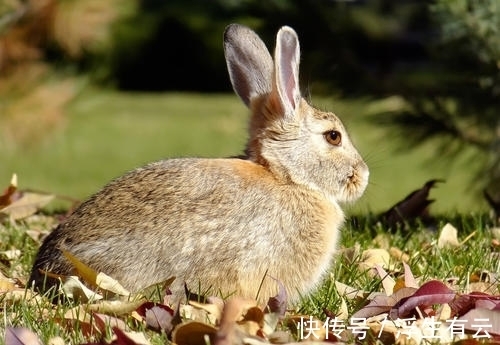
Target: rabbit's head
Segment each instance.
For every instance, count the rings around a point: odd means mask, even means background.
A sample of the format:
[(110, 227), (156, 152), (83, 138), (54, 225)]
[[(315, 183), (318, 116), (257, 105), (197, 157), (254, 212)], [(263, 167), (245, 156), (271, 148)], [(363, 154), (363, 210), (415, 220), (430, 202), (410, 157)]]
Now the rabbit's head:
[(250, 135), (247, 147), (248, 159), (264, 166), (280, 179), (305, 186), (322, 193), (330, 200), (343, 202), (352, 201), (360, 197), (367, 185), (369, 172), (365, 163), (351, 142), (343, 124), (335, 114), (321, 111), (311, 106), (301, 95), (299, 85), (299, 71), (300, 51), (298, 37), (293, 29), (285, 26), (280, 29), (277, 35), (274, 61), (262, 40), (249, 28), (236, 24), (227, 27), (224, 36), (224, 49), (231, 82), (235, 91), (252, 112), (250, 123)]

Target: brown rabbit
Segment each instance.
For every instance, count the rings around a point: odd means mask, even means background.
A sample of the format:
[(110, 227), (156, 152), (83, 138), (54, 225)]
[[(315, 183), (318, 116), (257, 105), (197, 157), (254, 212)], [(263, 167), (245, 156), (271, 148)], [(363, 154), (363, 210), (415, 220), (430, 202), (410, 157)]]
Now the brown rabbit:
[(278, 292), (275, 278), (283, 283), (292, 301), (314, 288), (329, 267), (345, 217), (338, 203), (352, 201), (361, 196), (368, 182), (368, 168), (352, 144), (340, 120), (333, 113), (316, 110), (302, 98), (299, 89), (299, 66), (300, 54), (298, 37), (291, 27), (282, 27), (277, 34), (274, 62), (264, 44), (254, 32), (244, 26), (233, 24), (228, 26), (224, 34), (224, 50), (230, 77), (234, 90), (252, 111), (246, 158), (211, 159), (193, 158), (170, 159), (148, 164), (114, 180), (84, 203), (46, 238), (37, 255), (30, 278), (37, 288), (44, 289), (57, 282), (44, 276), (43, 271), (64, 275), (72, 274), (72, 266), (62, 254), (60, 249), (65, 249), (86, 264), (115, 278), (132, 292), (175, 276), (173, 292), (183, 291), (184, 281), (194, 291), (209, 289), (224, 296), (235, 294), (255, 298), (260, 290), (259, 299), (264, 300)]

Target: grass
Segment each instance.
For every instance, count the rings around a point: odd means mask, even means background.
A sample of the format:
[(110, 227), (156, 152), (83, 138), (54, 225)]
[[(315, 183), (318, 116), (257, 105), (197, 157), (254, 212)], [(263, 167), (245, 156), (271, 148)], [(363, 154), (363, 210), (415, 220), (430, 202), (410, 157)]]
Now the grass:
[[(56, 129), (42, 140), (34, 142), (29, 147), (16, 147), (0, 141), (1, 146), (0, 183), (7, 185), (13, 172), (18, 174), (21, 188), (34, 188), (77, 198), (85, 198), (110, 180), (128, 170), (151, 161), (169, 157), (186, 156), (201, 156), (212, 157), (236, 155), (242, 152), (246, 138), (246, 127), (248, 112), (236, 96), (215, 94), (185, 94), (179, 93), (157, 94), (123, 93), (97, 89), (86, 89), (69, 107), (67, 121), (63, 127)], [(470, 177), (470, 162), (460, 158), (452, 162), (444, 162), (434, 154), (434, 148), (431, 144), (408, 152), (394, 152), (401, 145), (397, 134), (375, 125), (371, 121), (376, 103), (368, 100), (343, 100), (331, 98), (313, 98), (312, 102), (321, 108), (335, 111), (342, 118), (359, 150), (367, 160), (371, 171), (370, 184), (364, 196), (352, 210), (356, 213), (380, 212), (388, 208), (429, 179), (442, 178), (448, 181), (431, 192), (436, 201), (432, 208), (439, 213), (453, 212), (457, 211), (466, 214), (485, 211), (487, 206), (485, 202), (471, 193), (468, 184)]]
[[(346, 299), (338, 293), (334, 283), (338, 281), (360, 290), (370, 292), (381, 291), (381, 280), (359, 266), (364, 259), (361, 253), (367, 249), (397, 247), (410, 256), (408, 263), (413, 273), (421, 283), (434, 279), (443, 280), (456, 279), (459, 291), (467, 291), (472, 278), (481, 272), (500, 273), (498, 254), (492, 245), (491, 224), (489, 218), (483, 216), (442, 218), (437, 220), (437, 228), (441, 228), (445, 223), (450, 221), (458, 228), (460, 241), (474, 232), (473, 236), (458, 248), (439, 249), (436, 244), (439, 233), (419, 226), (412, 227), (410, 232), (398, 231), (392, 235), (381, 225), (365, 217), (355, 222), (348, 222), (342, 232), (341, 247), (349, 250), (358, 246), (360, 252), (352, 256), (341, 252), (332, 264), (331, 273), (317, 291), (304, 297), (303, 301), (297, 306), (297, 312), (306, 315), (313, 315), (322, 320), (326, 319), (325, 311), (336, 313), (340, 310), (343, 301), (347, 302), (348, 311), (350, 315), (367, 303), (362, 299)], [(0, 325), (0, 345), (2, 341), (2, 334), (6, 327), (26, 327), (39, 335), (44, 343), (55, 337), (60, 337), (68, 344), (76, 344), (99, 340), (99, 334), (87, 335), (75, 320), (70, 325), (60, 321), (74, 305), (68, 304), (50, 305), (46, 299), (39, 300), (35, 303), (29, 299), (11, 300), (0, 293), (0, 305), (3, 315)], [(27, 234), (34, 229), (47, 231), (46, 217), (34, 217), (14, 224), (4, 222), (0, 226), (0, 253), (14, 249), (21, 249), (21, 255), (11, 260), (2, 259), (0, 266), (4, 275), (24, 281), (28, 274), (39, 243)], [(165, 335), (148, 330), (129, 317), (124, 317), (132, 330), (143, 332), (152, 344), (165, 344)], [(400, 277), (402, 270), (401, 260), (392, 259), (393, 268), (389, 272), (395, 278)]]
[[(361, 253), (364, 249), (397, 247), (410, 256), (409, 264), (415, 276), (422, 280), (456, 278), (460, 289), (466, 290), (474, 273), (482, 271), (500, 273), (498, 258), (492, 245), (491, 222), (484, 214), (485, 206), (467, 192), (467, 162), (463, 160), (451, 164), (429, 163), (433, 156), (433, 147), (429, 145), (408, 153), (394, 153), (394, 148), (398, 145), (395, 136), (367, 121), (372, 116), (374, 103), (367, 100), (340, 100), (321, 98), (312, 102), (323, 108), (333, 110), (342, 117), (361, 153), (366, 157), (371, 170), (371, 183), (363, 200), (348, 210), (357, 216), (351, 219), (342, 230), (341, 248), (359, 247), (359, 253), (352, 258), (342, 255), (335, 260), (331, 269), (332, 274), (314, 294), (305, 297), (297, 310), (325, 319), (325, 310), (338, 311), (343, 300), (335, 288), (335, 280), (365, 291), (381, 291), (381, 281), (360, 268), (358, 264), (362, 259)], [(126, 94), (103, 90), (87, 89), (71, 105), (65, 127), (28, 147), (3, 147), (0, 168), (0, 180), (6, 186), (13, 172), (18, 172), (21, 188), (33, 188), (79, 198), (86, 197), (115, 176), (144, 163), (166, 157), (183, 156), (229, 156), (239, 154), (246, 140), (246, 110), (234, 95), (168, 94)], [(431, 193), (437, 200), (432, 209), (440, 215), (436, 224), (438, 230), (448, 221), (458, 227), (460, 240), (475, 231), (474, 236), (460, 247), (453, 249), (438, 249), (436, 245), (438, 232), (419, 226), (392, 234), (373, 217), (374, 213), (384, 210), (429, 179), (446, 178), (447, 182)], [(2, 314), (0, 329), (0, 345), (5, 327), (22, 326), (35, 331), (46, 344), (52, 337), (61, 336), (66, 343), (85, 343), (96, 339), (84, 335), (75, 323), (69, 327), (57, 321), (72, 306), (60, 305), (54, 307), (42, 301), (35, 303), (24, 299), (13, 301), (0, 294), (0, 307)], [(31, 236), (33, 231), (45, 233), (51, 228), (46, 218), (39, 217), (16, 223), (0, 222), (0, 269), (5, 276), (25, 281), (40, 242)], [(126, 318), (132, 328), (146, 333), (153, 344), (165, 344), (165, 336), (142, 328), (134, 321)], [(362, 306), (363, 301), (347, 300), (348, 309), (351, 314)], [(19, 248), (21, 255), (11, 259), (3, 258), (3, 252)], [(393, 259), (395, 269), (390, 273), (397, 278), (402, 269), (401, 261)]]

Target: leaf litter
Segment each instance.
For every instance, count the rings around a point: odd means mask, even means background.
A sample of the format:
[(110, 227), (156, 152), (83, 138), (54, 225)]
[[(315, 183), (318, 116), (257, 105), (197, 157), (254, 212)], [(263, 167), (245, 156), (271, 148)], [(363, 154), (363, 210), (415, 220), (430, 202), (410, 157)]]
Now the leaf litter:
[[(373, 248), (362, 251), (359, 246), (339, 251), (341, 256), (381, 282), (382, 292), (367, 291), (335, 281), (336, 292), (341, 298), (340, 310), (324, 310), (325, 319), (287, 309), (287, 296), (285, 286), (277, 280), (278, 294), (263, 306), (254, 301), (235, 296), (224, 301), (216, 297), (208, 297), (205, 302), (189, 301), (185, 304), (169, 305), (168, 288), (175, 277), (132, 295), (111, 277), (88, 267), (69, 252), (63, 253), (73, 265), (78, 276), (59, 277), (63, 283), (60, 292), (77, 304), (60, 316), (55, 315), (55, 307), (47, 299), (26, 288), (21, 281), (0, 274), (0, 295), (4, 306), (23, 302), (37, 307), (41, 318), (53, 320), (64, 329), (70, 330), (77, 325), (85, 337), (93, 340), (87, 344), (151, 344), (151, 332), (165, 335), (173, 344), (213, 344), (217, 345), (236, 344), (315, 344), (337, 341), (344, 343), (372, 343), (375, 338), (379, 344), (418, 344), (423, 342), (472, 344), (500, 342), (500, 285), (498, 274), (485, 271), (471, 272), (467, 292), (461, 291), (452, 279), (446, 281), (434, 280), (422, 281), (414, 276), (408, 263), (411, 259), (408, 253), (388, 245), (388, 241), (379, 239), (387, 248)], [(13, 176), (11, 183), (0, 197), (0, 212), (11, 222), (38, 217), (37, 213), (51, 198), (30, 196), (21, 203), (17, 211), (10, 211), (27, 195), (17, 189), (17, 177)], [(31, 330), (21, 327), (6, 327), (4, 339), (6, 344), (41, 344), (39, 337)], [(455, 227), (446, 223), (433, 245), (437, 248), (460, 248), (471, 236), (460, 242)], [(19, 249), (13, 248), (0, 253), (7, 260), (15, 260), (19, 255)], [(346, 302), (351, 300), (364, 301), (350, 314)], [(56, 345), (64, 344), (64, 340), (55, 336), (47, 342)], [(40, 237), (29, 235), (36, 241)]]

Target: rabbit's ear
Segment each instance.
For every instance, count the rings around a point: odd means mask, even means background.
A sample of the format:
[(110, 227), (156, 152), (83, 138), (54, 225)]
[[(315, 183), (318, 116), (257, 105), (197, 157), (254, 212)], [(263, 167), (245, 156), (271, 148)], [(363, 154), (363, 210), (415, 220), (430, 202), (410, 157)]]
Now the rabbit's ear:
[(246, 105), (249, 106), (251, 101), (254, 97), (270, 93), (272, 89), (273, 61), (271, 56), (265, 45), (255, 32), (244, 26), (237, 24), (231, 24), (226, 29), (224, 33), (224, 51), (229, 74), (233, 88)]
[(285, 26), (278, 30), (275, 53), (275, 71), (273, 89), (273, 96), (277, 97), (282, 109), (283, 115), (293, 114), (300, 101), (301, 97), (299, 82), (300, 45), (297, 35), (292, 28)]

